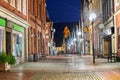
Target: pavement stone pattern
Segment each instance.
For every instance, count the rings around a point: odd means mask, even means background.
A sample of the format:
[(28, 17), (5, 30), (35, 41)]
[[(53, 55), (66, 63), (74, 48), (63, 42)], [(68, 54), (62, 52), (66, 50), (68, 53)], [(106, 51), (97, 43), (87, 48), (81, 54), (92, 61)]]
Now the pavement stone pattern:
[(46, 60), (41, 60), (37, 62), (29, 62), (14, 66), (12, 68), (9, 72), (0, 72), (0, 80), (120, 80), (120, 62), (110, 63), (107, 62), (107, 59), (96, 58), (96, 64), (93, 64), (92, 61), (92, 57), (90, 56), (84, 56), (70, 55), (67, 55), (63, 56), (48, 56)]
[(104, 80), (100, 78), (101, 77), (96, 74), (97, 73), (91, 72), (38, 72), (40, 73), (35, 73), (34, 77), (33, 75), (31, 79), (30, 77), (30, 80)]
[(0, 72), (0, 80), (29, 80), (29, 78), (33, 76), (33, 73), (29, 72)]
[(38, 70), (36, 71), (37, 70), (32, 71), (28, 70), (30, 71), (14, 71), (4, 72), (0, 72), (0, 80), (120, 80), (120, 69), (111, 69), (107, 70), (102, 69), (98, 70), (94, 70), (96, 71), (91, 70), (87, 71), (89, 70), (83, 71), (85, 70), (81, 71), (77, 70), (79, 71), (67, 71), (69, 72), (63, 71), (46, 71), (48, 70), (44, 71), (40, 71)]

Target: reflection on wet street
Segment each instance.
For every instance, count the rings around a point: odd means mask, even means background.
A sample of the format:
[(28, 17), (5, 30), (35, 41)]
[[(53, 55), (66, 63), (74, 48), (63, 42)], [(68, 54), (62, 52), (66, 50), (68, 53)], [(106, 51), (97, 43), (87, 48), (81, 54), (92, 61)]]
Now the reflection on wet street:
[(120, 78), (120, 64), (119, 62), (113, 63), (109, 63), (108, 64), (107, 59), (100, 58), (96, 58), (96, 64), (93, 64), (92, 61), (92, 56), (88, 55), (87, 56), (71, 55), (61, 55), (59, 56), (47, 56), (46, 60), (40, 60), (37, 62), (28, 62), (18, 65), (14, 66), (10, 71), (11, 72), (0, 72), (0, 80), (119, 80)]

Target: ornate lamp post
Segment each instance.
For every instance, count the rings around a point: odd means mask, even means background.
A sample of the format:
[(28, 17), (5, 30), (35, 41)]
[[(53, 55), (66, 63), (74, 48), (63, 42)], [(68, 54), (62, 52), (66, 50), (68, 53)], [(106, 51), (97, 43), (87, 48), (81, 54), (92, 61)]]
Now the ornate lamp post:
[(94, 46), (94, 26), (93, 26), (96, 16), (93, 12), (89, 17), (90, 22), (91, 20), (92, 26), (92, 46), (93, 58), (93, 63), (95, 63), (95, 59)]

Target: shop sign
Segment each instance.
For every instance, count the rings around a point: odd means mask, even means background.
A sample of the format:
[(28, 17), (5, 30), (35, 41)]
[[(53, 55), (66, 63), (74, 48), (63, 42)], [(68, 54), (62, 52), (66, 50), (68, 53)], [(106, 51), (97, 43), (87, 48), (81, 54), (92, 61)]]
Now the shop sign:
[(106, 35), (110, 35), (111, 33), (110, 27), (109, 29), (105, 30), (104, 33)]
[(84, 27), (84, 32), (88, 32), (88, 27)]
[(112, 33), (111, 28), (109, 28), (103, 31), (104, 35), (105, 36), (113, 34)]
[(16, 24), (14, 24), (14, 30), (21, 32), (24, 32), (24, 28), (23, 27)]
[(1, 26), (5, 27), (6, 25), (6, 20), (2, 18), (0, 18), (0, 26)]

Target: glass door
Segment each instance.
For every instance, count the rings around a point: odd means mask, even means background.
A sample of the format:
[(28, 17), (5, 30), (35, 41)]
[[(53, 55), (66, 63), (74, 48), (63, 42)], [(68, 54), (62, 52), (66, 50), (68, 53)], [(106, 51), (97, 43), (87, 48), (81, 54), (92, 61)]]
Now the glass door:
[(11, 32), (6, 32), (6, 53), (11, 53)]

